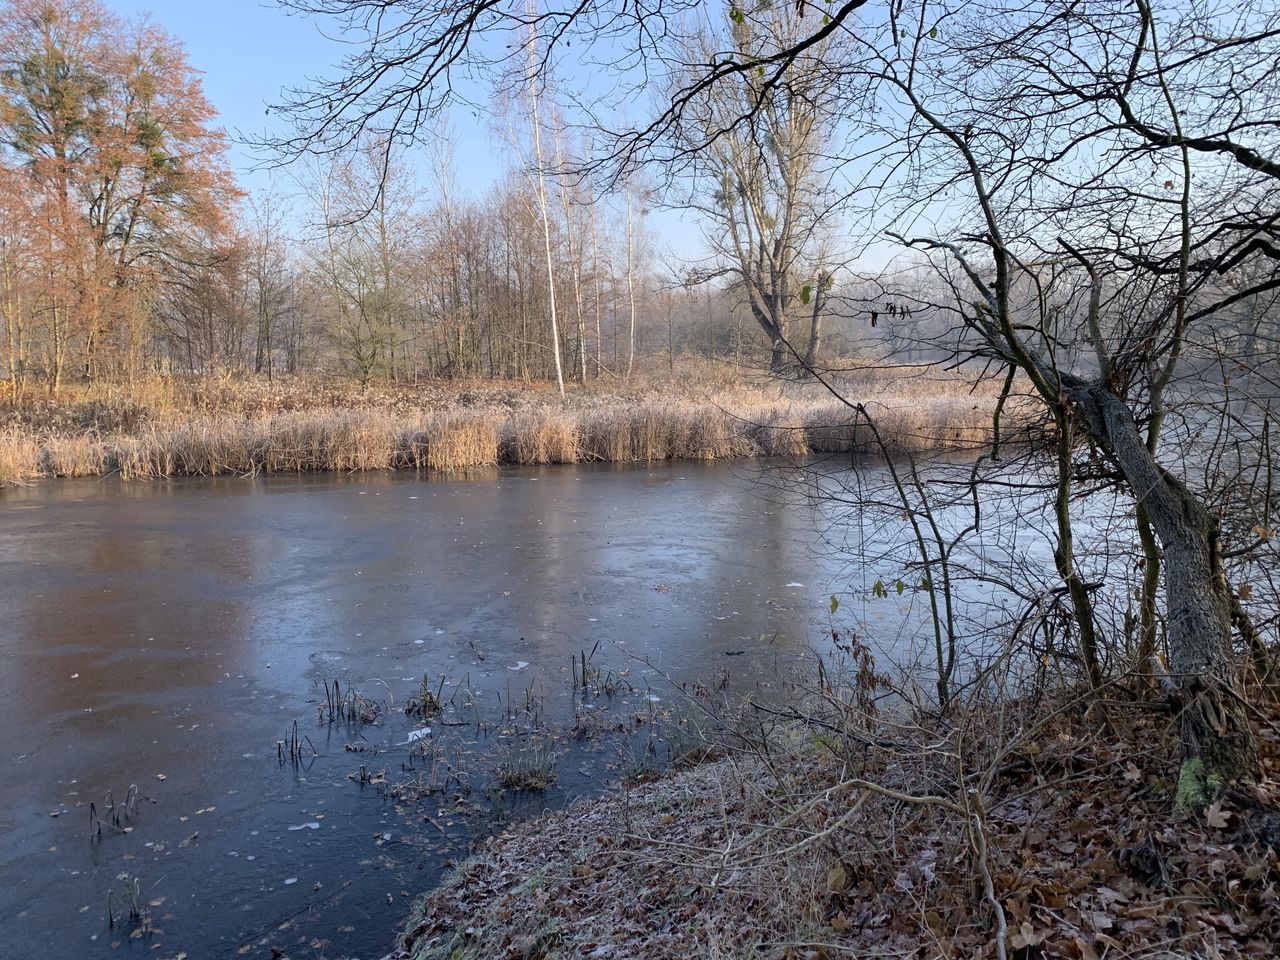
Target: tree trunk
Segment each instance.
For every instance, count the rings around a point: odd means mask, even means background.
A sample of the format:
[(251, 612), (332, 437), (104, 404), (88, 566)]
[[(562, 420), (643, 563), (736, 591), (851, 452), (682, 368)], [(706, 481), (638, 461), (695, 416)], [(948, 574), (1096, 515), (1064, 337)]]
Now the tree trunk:
[(63, 369), (63, 361), (66, 335), (65, 330), (65, 318), (60, 322), (59, 306), (56, 295), (52, 302), (51, 316), (52, 320), (52, 344), (50, 360), (50, 389), (52, 394), (56, 396), (60, 389)]
[(1160, 576), (1162, 558), (1145, 507), (1139, 504), (1136, 517), (1136, 525), (1144, 555), (1142, 574), (1143, 584), (1141, 589), (1139, 622), (1140, 630), (1140, 640), (1134, 666), (1141, 670), (1145, 669), (1157, 650), (1157, 627), (1156, 602)]
[(1183, 760), (1200, 759), (1207, 779), (1256, 780), (1260, 769), (1256, 742), (1248, 719), (1234, 661), (1231, 592), (1222, 567), (1218, 521), (1179, 479), (1161, 467), (1144, 443), (1128, 406), (1103, 386), (1096, 384), (1074, 392), (1095, 433), (1112, 451), (1129, 487), (1145, 508), (1163, 551), (1171, 679), (1178, 692)]
[(754, 292), (748, 303), (753, 316), (769, 340), (771, 346), (770, 371), (774, 375), (786, 372), (796, 359), (793, 355), (787, 339), (789, 323), (785, 308), (779, 300), (766, 294), (758, 294)]
[(595, 206), (593, 204), (591, 211), (592, 269), (594, 284), (595, 353), (595, 374), (598, 379), (603, 375), (604, 367), (602, 356), (603, 343), (602, 336), (602, 298), (600, 252), (598, 240)]
[(634, 274), (633, 225), (633, 212), (632, 203), (629, 196), (627, 208), (626, 233), (627, 283), (629, 310), (629, 325), (628, 354), (625, 378), (629, 380), (633, 371), (636, 347), (636, 304)]
[(577, 354), (572, 365), (583, 384), (587, 379), (587, 347), (581, 278), (582, 252), (574, 209), (575, 203), (566, 180), (562, 144), (562, 124), (557, 120), (555, 124), (555, 145), (558, 185), (564, 223), (566, 254), (570, 270), (570, 276), (574, 297)]
[(803, 361), (805, 367), (810, 373), (814, 370), (818, 355), (821, 348), (821, 336), (822, 318), (825, 311), (825, 302), (830, 281), (830, 275), (823, 271), (819, 271), (816, 277), (816, 286), (812, 291), (812, 308), (808, 341)]
[[(539, 210), (541, 215), (547, 271), (549, 316), (551, 345), (557, 389), (562, 398), (565, 393), (557, 314), (554, 261), (551, 240), (551, 230), (542, 151), (537, 89), (535, 71), (531, 71), (529, 86), (532, 134), (536, 166), (535, 184)], [(529, 54), (531, 64), (536, 59), (536, 33), (530, 33)]]
[(804, 365), (811, 370), (814, 368), (821, 345), (821, 315), (815, 310), (811, 320), (810, 334), (804, 358)]
[(1072, 472), (1073, 425), (1069, 417), (1062, 411), (1055, 411), (1056, 426), (1058, 431), (1058, 487), (1055, 499), (1055, 511), (1058, 539), (1053, 552), (1056, 568), (1070, 595), (1077, 627), (1080, 655), (1091, 689), (1099, 693), (1103, 685), (1103, 679), (1099, 656), (1092, 601), (1087, 588), (1075, 568), (1073, 531), (1070, 513), (1070, 491)]
[(780, 374), (786, 371), (788, 365), (787, 360), (789, 351), (783, 339), (779, 337), (773, 340), (770, 363), (770, 372), (774, 374)]

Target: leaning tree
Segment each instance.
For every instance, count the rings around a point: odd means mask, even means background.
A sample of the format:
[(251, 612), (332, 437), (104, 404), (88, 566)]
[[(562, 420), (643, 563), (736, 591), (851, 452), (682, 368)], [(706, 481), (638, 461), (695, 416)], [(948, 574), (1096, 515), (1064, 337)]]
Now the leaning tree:
[[(975, 359), (1022, 374), (1052, 419), (1063, 455), (1058, 506), (1058, 569), (1074, 601), (1082, 639), (1095, 640), (1089, 598), (1073, 562), (1067, 492), (1073, 436), (1092, 446), (1133, 501), (1144, 558), (1141, 660), (1154, 653), (1156, 589), (1163, 580), (1169, 664), (1160, 671), (1177, 705), (1186, 771), (1203, 780), (1253, 779), (1260, 772), (1248, 709), (1238, 678), (1232, 630), (1248, 620), (1224, 563), (1222, 517), (1186, 477), (1205, 451), (1189, 446), (1172, 458), (1162, 442), (1171, 414), (1183, 408), (1220, 420), (1227, 394), (1205, 372), (1207, 334), (1232, 305), (1280, 287), (1280, 246), (1276, 242), (1280, 167), (1274, 62), (1280, 14), (1267, 4), (1221, 11), (1184, 4), (1159, 15), (1150, 5), (1007, 4), (963, 1), (920, 5), (859, 34), (861, 57), (851, 71), (876, 86), (881, 118), (869, 124), (903, 167), (902, 185), (875, 191), (876, 202), (927, 215), (933, 229), (895, 236), (957, 267), (963, 280), (946, 309), (963, 335), (957, 346)], [(1101, 680), (1089, 643), (1081, 650), (1095, 684)], [(1247, 268), (1251, 279), (1243, 288), (1222, 283)]]

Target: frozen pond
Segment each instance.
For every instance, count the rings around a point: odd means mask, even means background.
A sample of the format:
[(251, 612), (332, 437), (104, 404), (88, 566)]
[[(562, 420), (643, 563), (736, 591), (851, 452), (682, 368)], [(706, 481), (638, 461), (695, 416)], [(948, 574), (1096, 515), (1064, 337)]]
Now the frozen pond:
[[(592, 793), (644, 757), (645, 719), (676, 701), (658, 670), (682, 680), (713, 677), (741, 688), (766, 680), (824, 630), (828, 595), (846, 586), (842, 564), (823, 557), (812, 510), (772, 497), (761, 466), (687, 464), (502, 470), (455, 481), (384, 475), (161, 482), (57, 481), (0, 493), (0, 697), (8, 718), (0, 796), (0, 913), (9, 919), (5, 957), (270, 956), (273, 945), (296, 956), (382, 956), (416, 896), (500, 818)], [(547, 792), (502, 799), (491, 792), (494, 759), (537, 722), (568, 730), (589, 709), (609, 718), (599, 729), (626, 729), (622, 739), (558, 737), (559, 779)], [(335, 679), (388, 706), (379, 724), (318, 723), (322, 683)], [(408, 734), (425, 723), (402, 711), (425, 671), (451, 707), (410, 756)], [(592, 704), (574, 695), (572, 661), (595, 649), (590, 668), (625, 673), (625, 690)], [(279, 762), (277, 744), (296, 720), (307, 745), (302, 763)], [(147, 924), (128, 921), (128, 887), (134, 881)], [(430, 791), (393, 790), (429, 779)], [(104, 827), (91, 831), (90, 802)], [(140, 798), (122, 812), (131, 784)]]

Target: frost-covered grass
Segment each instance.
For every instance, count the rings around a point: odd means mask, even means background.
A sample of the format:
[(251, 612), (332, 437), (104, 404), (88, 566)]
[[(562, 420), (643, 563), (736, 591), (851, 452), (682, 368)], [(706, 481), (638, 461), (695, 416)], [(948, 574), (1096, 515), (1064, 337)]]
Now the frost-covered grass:
[[(493, 957), (555, 957), (561, 960), (681, 960), (688, 957), (794, 960), (805, 958), (1156, 958), (1272, 956), (1280, 923), (1275, 835), (1280, 783), (1273, 777), (1251, 790), (1229, 792), (1202, 817), (1173, 811), (1177, 765), (1164, 721), (1143, 708), (1114, 714), (1102, 725), (1081, 708), (1077, 690), (1023, 697), (973, 695), (944, 717), (903, 707), (883, 715), (871, 709), (878, 684), (826, 672), (807, 694), (791, 691), (789, 723), (747, 711), (719, 742), (721, 759), (636, 784), (625, 780), (609, 793), (515, 826), (495, 837), (417, 904), (389, 960), (480, 960)], [(1265, 768), (1280, 771), (1273, 707), (1265, 707), (1261, 739)]]
[[(411, 469), (448, 470), (487, 465), (784, 457), (872, 448), (870, 432), (850, 408), (818, 384), (784, 382), (701, 364), (656, 378), (576, 386), (563, 400), (548, 385), (481, 382), (393, 385), (362, 391), (344, 383), (302, 381), (154, 380), (126, 389), (107, 385), (84, 387), (57, 400), (31, 395), (0, 410), (0, 477), (8, 483), (53, 476), (79, 477), (117, 473), (128, 479), (166, 476)], [(844, 399), (866, 405), (889, 452), (970, 450), (989, 440), (995, 391), (926, 367), (884, 368), (865, 366), (834, 377)]]

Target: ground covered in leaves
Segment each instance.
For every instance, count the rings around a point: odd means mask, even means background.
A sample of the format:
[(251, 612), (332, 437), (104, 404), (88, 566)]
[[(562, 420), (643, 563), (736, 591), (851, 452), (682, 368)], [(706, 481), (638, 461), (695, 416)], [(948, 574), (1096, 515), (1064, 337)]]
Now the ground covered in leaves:
[(1259, 787), (1232, 788), (1200, 815), (1173, 811), (1178, 763), (1168, 717), (1155, 713), (1100, 719), (1040, 703), (1033, 714), (1012, 709), (976, 711), (957, 722), (898, 722), (876, 726), (791, 722), (719, 760), (643, 784), (621, 785), (609, 796), (521, 825), (495, 838), (418, 906), (393, 957), (432, 960), (475, 958), (781, 958), (888, 957), (1137, 958), (1276, 956), (1280, 930), (1280, 752), (1274, 725), (1260, 716), (1265, 778)]

